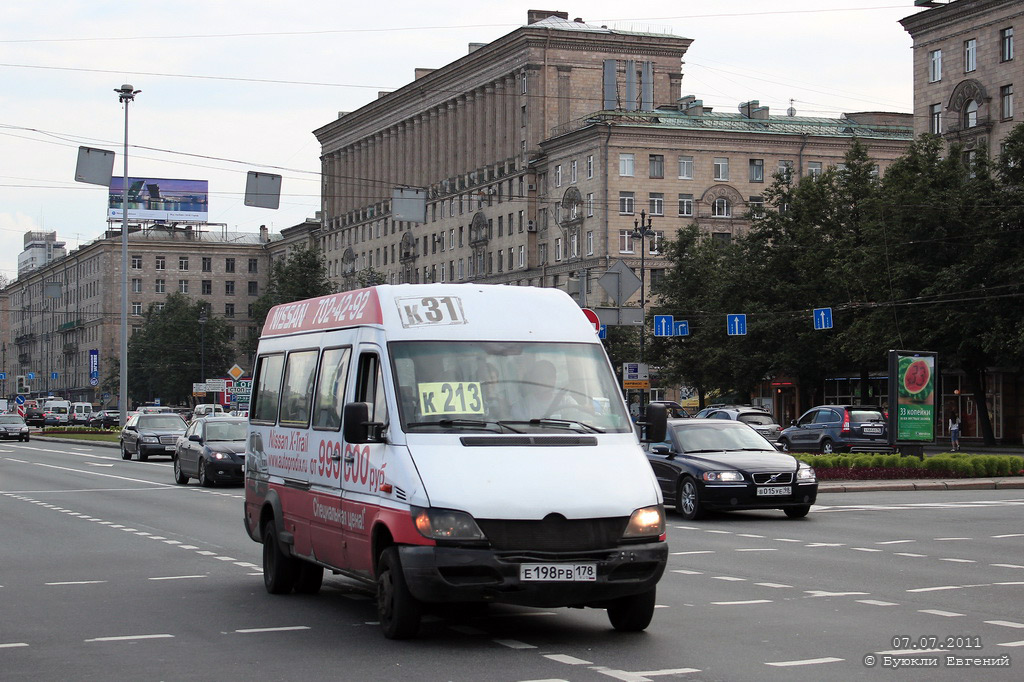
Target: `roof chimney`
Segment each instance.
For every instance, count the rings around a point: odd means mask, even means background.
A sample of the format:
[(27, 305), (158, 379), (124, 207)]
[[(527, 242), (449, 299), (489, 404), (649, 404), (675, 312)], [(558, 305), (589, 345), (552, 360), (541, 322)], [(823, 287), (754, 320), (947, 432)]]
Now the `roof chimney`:
[(267, 243), (269, 240), (269, 231), (266, 225), (261, 225), (259, 229), (259, 239), (261, 243)]

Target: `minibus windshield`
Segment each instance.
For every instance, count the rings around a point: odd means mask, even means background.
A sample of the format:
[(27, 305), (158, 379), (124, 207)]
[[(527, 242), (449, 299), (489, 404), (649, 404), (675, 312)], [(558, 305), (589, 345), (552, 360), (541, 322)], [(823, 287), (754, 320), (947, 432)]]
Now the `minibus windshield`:
[(565, 343), (416, 341), (390, 343), (403, 430), (415, 432), (470, 430), (513, 432), (579, 431), (591, 433), (632, 431), (632, 426), (602, 347), (592, 344)]

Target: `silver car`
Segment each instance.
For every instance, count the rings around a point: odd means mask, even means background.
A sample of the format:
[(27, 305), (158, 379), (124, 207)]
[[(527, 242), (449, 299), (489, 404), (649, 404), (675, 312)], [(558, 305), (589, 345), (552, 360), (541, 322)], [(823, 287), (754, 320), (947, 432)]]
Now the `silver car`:
[(723, 408), (710, 411), (705, 418), (718, 419), (727, 419), (741, 422), (746, 424), (773, 443), (778, 441), (782, 428), (767, 411), (757, 408)]

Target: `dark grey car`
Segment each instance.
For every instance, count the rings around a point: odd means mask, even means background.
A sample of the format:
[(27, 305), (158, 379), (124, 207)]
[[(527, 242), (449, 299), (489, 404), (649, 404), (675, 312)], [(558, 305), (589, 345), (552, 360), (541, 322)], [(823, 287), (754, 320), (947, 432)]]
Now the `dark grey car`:
[(165, 455), (173, 458), (178, 437), (186, 431), (187, 425), (180, 417), (174, 414), (134, 414), (127, 422), (121, 432), (120, 443), (122, 459), (129, 460), (136, 453), (140, 461), (144, 461), (151, 455)]
[(784, 450), (802, 452), (820, 452), (826, 454), (837, 452), (894, 452), (895, 448), (888, 443), (886, 416), (879, 407), (858, 405), (824, 405), (810, 409), (779, 434), (779, 442)]
[(182, 485), (187, 484), (190, 478), (197, 478), (201, 485), (210, 486), (216, 483), (243, 483), (243, 469), (248, 431), (248, 420), (244, 418), (217, 416), (196, 419), (189, 425), (187, 430), (177, 441), (174, 458), (174, 476), (177, 483)]

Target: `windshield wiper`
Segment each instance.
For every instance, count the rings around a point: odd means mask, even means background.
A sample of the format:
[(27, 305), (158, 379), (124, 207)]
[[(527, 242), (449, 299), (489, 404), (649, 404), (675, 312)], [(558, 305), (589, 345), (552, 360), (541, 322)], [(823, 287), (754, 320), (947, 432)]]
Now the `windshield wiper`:
[(495, 422), (482, 420), (460, 419), (440, 419), (438, 420), (411, 422), (406, 425), (408, 427), (433, 426), (439, 426), (447, 428), (458, 428), (479, 429), (500, 432), (500, 428), (495, 429), (491, 426), (498, 426), (501, 422)]
[(566, 428), (577, 426), (589, 432), (598, 433), (605, 433), (605, 429), (580, 421), (563, 419), (549, 418), (536, 418), (527, 420), (502, 420), (497, 422), (500, 426), (505, 426), (509, 424), (528, 424), (536, 426), (545, 426)]
[(684, 450), (682, 454), (690, 454), (709, 453), (726, 452), (722, 449), (698, 449), (696, 450)]

